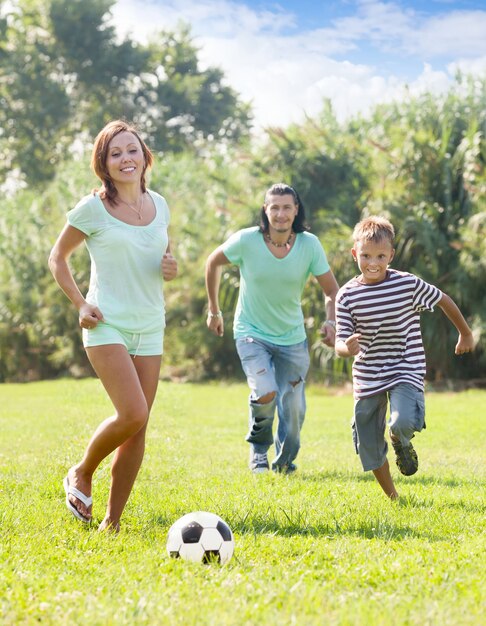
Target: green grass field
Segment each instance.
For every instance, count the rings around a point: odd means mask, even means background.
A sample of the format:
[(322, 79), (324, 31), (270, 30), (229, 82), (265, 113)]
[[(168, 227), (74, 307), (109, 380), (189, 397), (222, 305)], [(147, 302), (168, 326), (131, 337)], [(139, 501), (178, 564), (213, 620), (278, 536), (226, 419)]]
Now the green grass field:
[[(78, 460), (95, 426), (111, 409), (98, 380), (62, 381), (0, 386), (0, 624), (178, 625), (266, 625), (478, 625), (484, 623), (486, 528), (485, 514), (486, 442), (484, 422), (485, 392), (427, 394), (427, 429), (414, 440), (421, 461), (418, 475), (402, 479), (390, 458), (401, 501), (389, 502), (371, 476), (362, 472), (351, 443), (349, 424), (353, 398), (316, 387), (308, 388), (308, 411), (296, 475), (252, 475), (247, 469), (248, 446), (245, 442), (247, 389), (243, 384), (223, 385), (161, 384), (152, 416), (145, 461), (122, 521), (122, 532), (117, 536), (102, 533), (77, 521), (65, 508), (62, 481), (68, 467)], [(227, 520), (236, 535), (235, 555), (227, 566), (193, 564), (169, 558), (164, 550), (168, 528), (178, 517), (193, 510), (211, 510)], [(96, 472), (93, 490), (95, 520), (102, 520), (108, 489), (109, 461)]]

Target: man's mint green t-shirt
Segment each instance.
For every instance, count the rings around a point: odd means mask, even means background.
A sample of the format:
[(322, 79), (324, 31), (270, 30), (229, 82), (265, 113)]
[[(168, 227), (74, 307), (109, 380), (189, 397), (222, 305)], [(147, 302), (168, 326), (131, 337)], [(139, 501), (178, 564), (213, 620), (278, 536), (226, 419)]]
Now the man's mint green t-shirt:
[(85, 242), (91, 258), (91, 270), (89, 290), (86, 296), (86, 300), (100, 309), (106, 322), (124, 331), (135, 333), (158, 331), (165, 327), (165, 309), (161, 268), (162, 258), (167, 249), (168, 239), (169, 210), (165, 198), (149, 190), (156, 209), (156, 215), (150, 224), (143, 226), (130, 225), (112, 216), (105, 208), (100, 197), (96, 194), (92, 194), (82, 199), (67, 215), (68, 223), (82, 232), (87, 236)]
[(234, 319), (234, 339), (250, 336), (279, 345), (292, 345), (304, 341), (306, 337), (301, 302), (301, 295), (309, 275), (319, 276), (331, 270), (323, 248), (317, 236), (307, 232), (298, 233), (292, 248), (284, 259), (277, 259), (269, 250), (258, 227), (239, 230), (223, 244), (222, 249), (228, 260), (240, 268), (240, 285), (239, 296)]

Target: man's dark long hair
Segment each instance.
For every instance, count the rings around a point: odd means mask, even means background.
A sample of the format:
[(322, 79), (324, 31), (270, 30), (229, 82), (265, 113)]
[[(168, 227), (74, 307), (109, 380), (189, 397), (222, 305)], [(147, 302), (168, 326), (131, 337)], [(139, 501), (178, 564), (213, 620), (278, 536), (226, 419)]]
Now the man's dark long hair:
[(290, 186), (284, 183), (276, 183), (268, 189), (265, 195), (265, 202), (261, 209), (259, 230), (263, 233), (269, 232), (269, 222), (265, 211), (265, 207), (267, 203), (267, 198), (271, 195), (292, 195), (298, 210), (291, 229), (296, 233), (304, 232), (310, 230), (309, 226), (306, 223), (304, 206), (297, 192)]

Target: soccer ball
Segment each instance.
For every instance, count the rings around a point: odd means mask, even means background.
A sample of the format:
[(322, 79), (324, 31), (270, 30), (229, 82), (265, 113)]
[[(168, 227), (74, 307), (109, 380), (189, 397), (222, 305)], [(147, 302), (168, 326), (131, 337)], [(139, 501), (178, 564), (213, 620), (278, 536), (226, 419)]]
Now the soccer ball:
[(169, 530), (167, 542), (167, 551), (170, 557), (177, 558), (198, 562), (217, 562), (223, 564), (230, 560), (234, 551), (234, 538), (230, 527), (216, 514), (201, 511), (186, 514), (175, 522)]

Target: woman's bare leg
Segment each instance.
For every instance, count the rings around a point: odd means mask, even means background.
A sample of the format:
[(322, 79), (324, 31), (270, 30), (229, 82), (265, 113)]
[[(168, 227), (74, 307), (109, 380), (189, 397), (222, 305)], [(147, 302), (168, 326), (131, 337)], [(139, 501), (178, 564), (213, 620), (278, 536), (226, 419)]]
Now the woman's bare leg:
[[(114, 406), (116, 413), (102, 422), (95, 431), (87, 447), (81, 462), (70, 469), (68, 475), (70, 485), (75, 487), (88, 496), (91, 496), (91, 487), (92, 475), (103, 459), (143, 428), (147, 423), (149, 412), (148, 406), (137, 371), (132, 359), (124, 346), (115, 344), (87, 348), (87, 353), (91, 363), (107, 392)], [(70, 500), (82, 515), (90, 519), (92, 513), (76, 498), (70, 495)]]
[[(108, 503), (105, 517), (99, 528), (101, 530), (110, 529), (118, 531), (121, 516), (132, 489), (143, 459), (145, 448), (145, 438), (147, 427), (147, 422), (144, 427), (117, 448), (112, 464), (111, 471), (112, 478)], [(157, 390), (161, 359), (160, 355), (143, 357), (137, 356), (133, 360), (146, 401), (150, 412)]]

